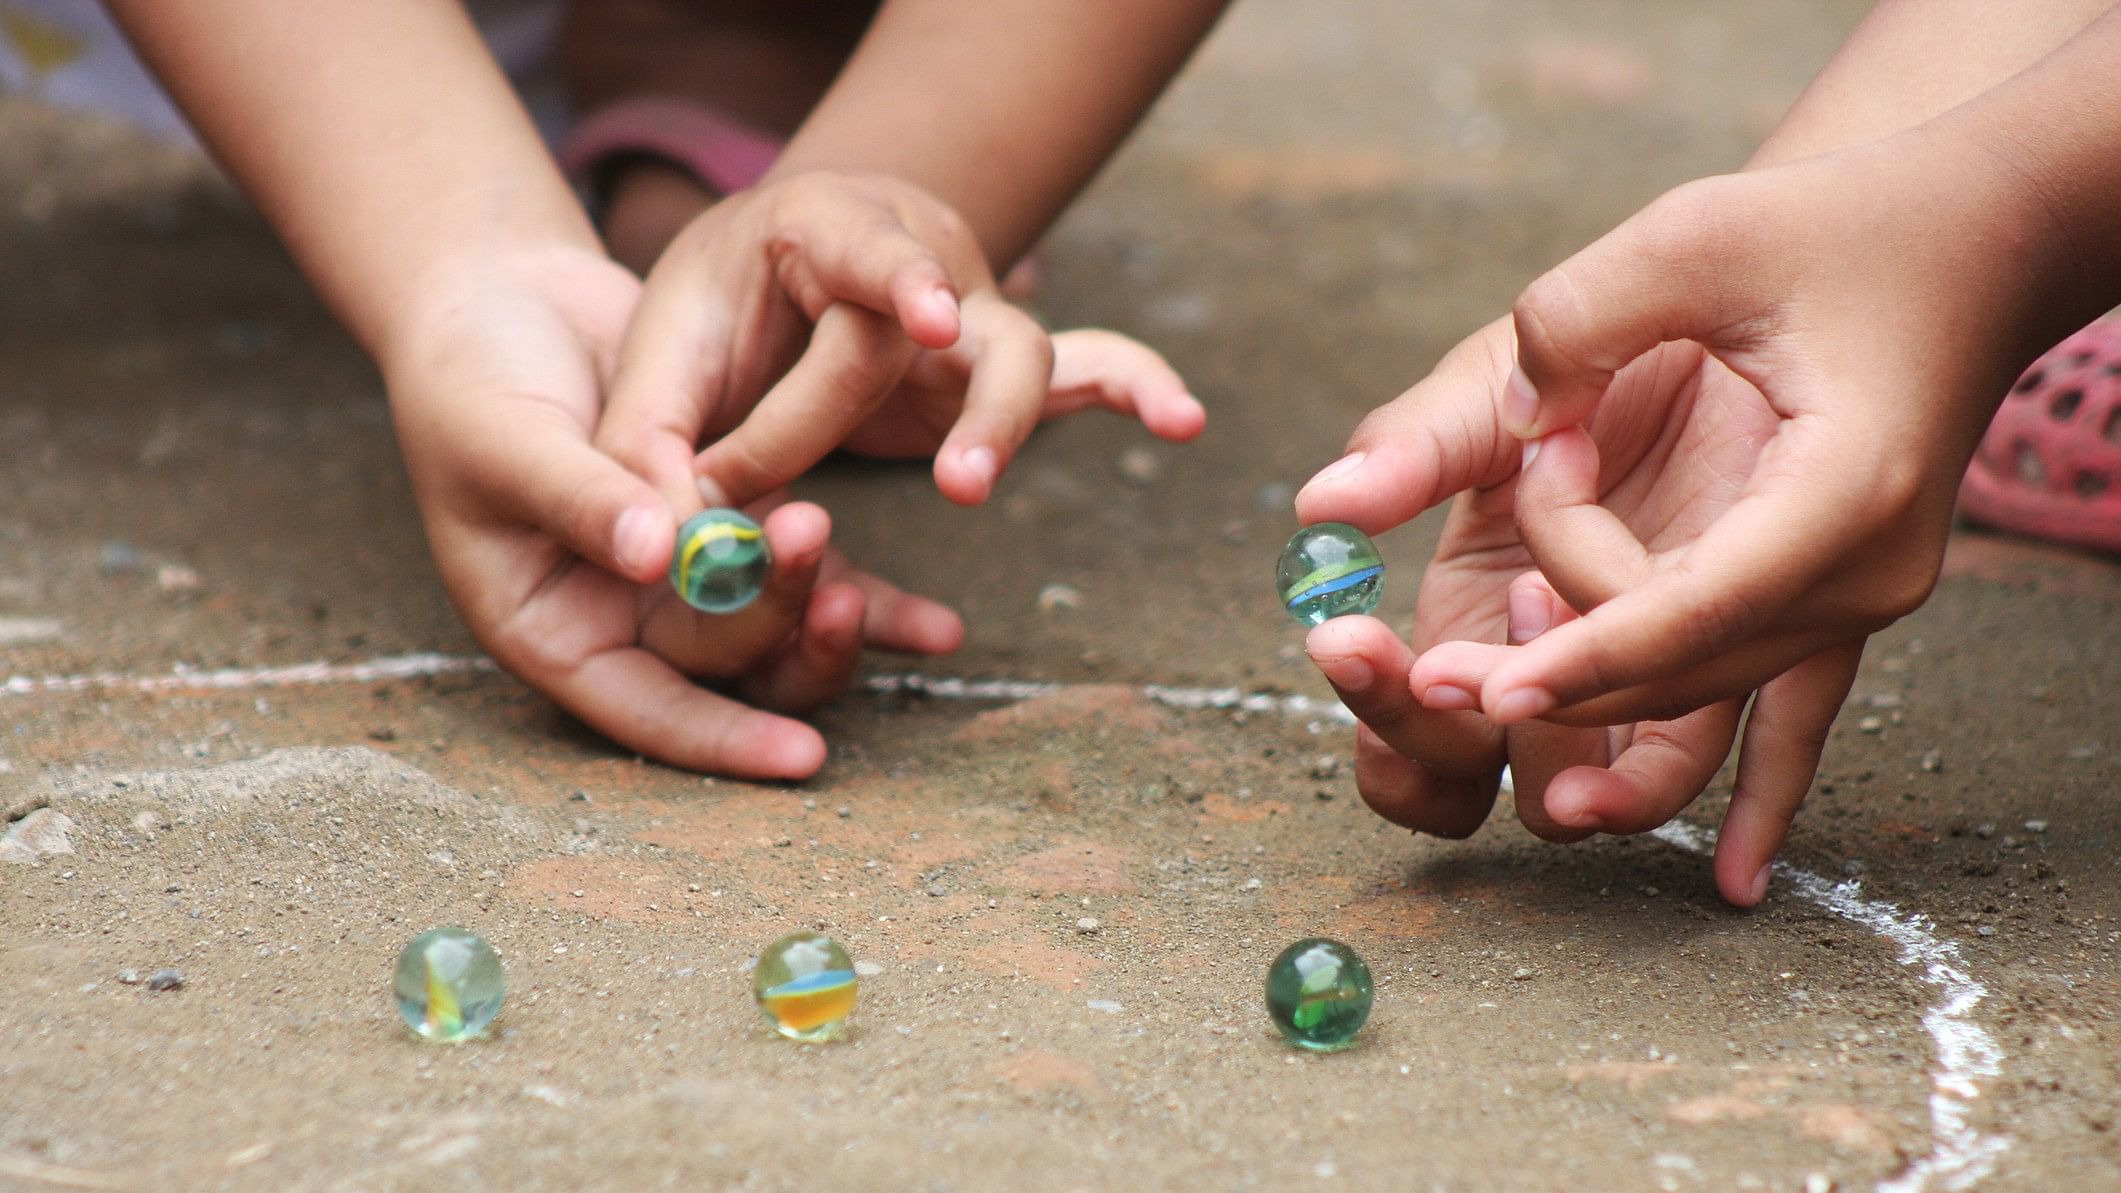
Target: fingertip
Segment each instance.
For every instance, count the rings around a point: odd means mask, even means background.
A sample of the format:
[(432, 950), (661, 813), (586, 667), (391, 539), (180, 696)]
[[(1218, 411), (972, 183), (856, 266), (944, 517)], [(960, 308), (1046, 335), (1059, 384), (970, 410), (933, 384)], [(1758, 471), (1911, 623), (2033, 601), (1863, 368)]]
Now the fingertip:
[(1563, 828), (1585, 832), (1602, 832), (1608, 829), (1607, 819), (1599, 809), (1599, 793), (1591, 783), (1569, 781), (1577, 770), (1590, 768), (1572, 768), (1555, 775), (1548, 783), (1541, 802), (1549, 818)]
[(622, 576), (643, 583), (655, 580), (667, 565), (674, 547), (677, 527), (669, 508), (659, 503), (636, 503), (622, 511), (615, 522), (612, 534), (613, 558)]
[(953, 653), (962, 645), (966, 632), (963, 620), (955, 611), (940, 605), (932, 605), (915, 613), (915, 624), (912, 631), (913, 645), (921, 654), (942, 655)]
[(957, 504), (971, 506), (983, 503), (991, 494), (1000, 471), (1000, 463), (994, 448), (981, 444), (960, 451), (939, 453), (935, 467), (935, 478), (939, 489), (946, 498)]
[(792, 569), (816, 564), (829, 541), (831, 526), (830, 515), (821, 507), (811, 502), (791, 502), (773, 510), (766, 518), (763, 527), (774, 556), (776, 568)]
[(795, 781), (810, 778), (823, 766), (828, 752), (824, 738), (815, 728), (797, 721), (761, 714), (773, 722), (772, 728), (762, 735), (754, 759), (757, 777)]
[(1344, 694), (1359, 695), (1368, 691), (1378, 683), (1380, 674), (1388, 668), (1390, 654), (1401, 647), (1388, 626), (1374, 618), (1363, 616), (1348, 616), (1330, 620), (1310, 630), (1305, 639), (1305, 653), (1333, 685)]
[(1728, 903), (1742, 909), (1751, 909), (1764, 901), (1772, 882), (1773, 860), (1755, 865), (1751, 859), (1739, 859), (1734, 852), (1730, 860), (1719, 857), (1715, 863), (1716, 881), (1719, 892)]
[(939, 268), (928, 267), (911, 270), (900, 287), (901, 295), (898, 301), (900, 321), (908, 336), (922, 347), (934, 350), (947, 349), (956, 343), (962, 333), (962, 322), (958, 297), (941, 277)]
[(805, 630), (824, 649), (834, 653), (850, 653), (858, 650), (867, 601), (865, 594), (852, 584), (837, 583), (820, 586), (812, 595), (804, 619)]
[(1204, 431), (1207, 419), (1206, 407), (1190, 393), (1181, 391), (1163, 397), (1138, 400), (1144, 410), (1143, 421), (1145, 426), (1160, 439), (1175, 443), (1190, 442)]

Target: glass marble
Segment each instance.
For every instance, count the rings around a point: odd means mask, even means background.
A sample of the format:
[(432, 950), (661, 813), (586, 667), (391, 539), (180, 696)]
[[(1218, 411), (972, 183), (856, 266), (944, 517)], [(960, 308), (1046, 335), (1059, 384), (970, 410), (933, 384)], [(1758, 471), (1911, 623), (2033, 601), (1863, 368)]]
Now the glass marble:
[(669, 575), (673, 588), (689, 605), (707, 614), (726, 614), (745, 608), (760, 594), (771, 566), (771, 551), (759, 524), (738, 511), (727, 509), (709, 509), (687, 519), (678, 533)]
[(848, 953), (833, 939), (813, 931), (799, 931), (773, 941), (759, 957), (753, 976), (753, 993), (765, 1017), (783, 1037), (809, 1042), (829, 1040), (842, 1034), (856, 1003), (859, 979)]
[(1373, 984), (1367, 965), (1346, 945), (1328, 938), (1310, 938), (1293, 943), (1278, 956), (1268, 970), (1265, 992), (1268, 1012), (1283, 1036), (1296, 1046), (1315, 1051), (1336, 1051), (1350, 1046), (1372, 1010)]
[(426, 1039), (439, 1042), (459, 1042), (481, 1036), (499, 1013), (505, 992), (505, 974), (498, 954), (485, 939), (461, 927), (441, 927), (417, 936), (400, 954), (394, 976), (394, 991), (400, 1014), (415, 1033)]
[(1381, 600), (1384, 566), (1373, 541), (1354, 527), (1339, 523), (1322, 523), (1301, 529), (1291, 538), (1276, 564), (1276, 589), (1292, 617), (1312, 627), (1339, 616), (1371, 613)]

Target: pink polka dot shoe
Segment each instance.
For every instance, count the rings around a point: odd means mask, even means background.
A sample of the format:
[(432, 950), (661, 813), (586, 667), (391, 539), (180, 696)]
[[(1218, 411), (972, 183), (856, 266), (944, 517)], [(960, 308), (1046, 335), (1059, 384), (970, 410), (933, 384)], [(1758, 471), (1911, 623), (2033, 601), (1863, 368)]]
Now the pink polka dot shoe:
[(2121, 554), (2121, 316), (2107, 317), (2089, 326), (2040, 357), (2012, 388), (1984, 436), (1961, 487), (1961, 510), (1969, 520), (1981, 525)]

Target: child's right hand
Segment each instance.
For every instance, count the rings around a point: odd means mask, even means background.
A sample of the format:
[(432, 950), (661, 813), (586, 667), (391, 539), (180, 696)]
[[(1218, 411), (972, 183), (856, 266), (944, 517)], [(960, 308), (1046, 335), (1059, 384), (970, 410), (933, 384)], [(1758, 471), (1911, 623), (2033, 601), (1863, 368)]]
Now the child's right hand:
[(1317, 477), (1298, 499), (1302, 516), (1382, 530), (1465, 488), (1422, 590), (1414, 655), (1373, 622), (1344, 618), (1312, 632), (1312, 654), (1370, 729), (1357, 779), (1379, 810), (1419, 826), (1469, 832), (1486, 810), (1482, 791), (1507, 748), (1526, 824), (1554, 839), (1655, 828), (1692, 801), (1724, 759), (1748, 697), (1746, 738), (1716, 860), (1719, 887), (1736, 904), (1758, 901), (1869, 635), (1920, 605), (1937, 577), (1959, 478), (1994, 404), (2036, 349), (2091, 313), (2053, 299), (2072, 241), (2009, 174), (1956, 159), (1933, 139), (1911, 134), (1852, 150), (1688, 185), (1531, 286), (1509, 324), (1495, 324), (1450, 356), (1430, 379), (1368, 420), (1349, 447), (1361, 460)]
[(1003, 299), (977, 241), (952, 210), (909, 183), (878, 175), (808, 173), (721, 200), (680, 233), (652, 271), (619, 359), (612, 400), (597, 431), (598, 445), (656, 486), (681, 516), (708, 505), (738, 505), (786, 485), (836, 448), (890, 457), (935, 455), (935, 480), (945, 496), (964, 505), (984, 501), (1009, 459), (1041, 420), (1096, 406), (1139, 418), (1153, 433), (1171, 441), (1189, 440), (1203, 428), (1205, 412), (1159, 355), (1128, 338), (1100, 330), (1047, 334), (1030, 316)]

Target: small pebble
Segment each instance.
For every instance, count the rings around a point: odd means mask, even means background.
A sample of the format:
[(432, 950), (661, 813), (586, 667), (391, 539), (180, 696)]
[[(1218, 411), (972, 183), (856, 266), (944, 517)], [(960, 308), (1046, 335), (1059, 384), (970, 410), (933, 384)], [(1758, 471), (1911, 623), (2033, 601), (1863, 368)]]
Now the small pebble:
[(1297, 489), (1296, 485), (1286, 482), (1271, 482), (1256, 490), (1252, 497), (1253, 508), (1263, 513), (1286, 513), (1290, 512)]
[(2044, 833), (2048, 827), (2048, 821), (2043, 819), (2031, 819), (2023, 823), (2024, 830), (2030, 833)]
[(145, 558), (137, 548), (123, 542), (113, 541), (102, 545), (99, 557), (99, 570), (106, 574), (114, 574), (137, 571), (145, 566)]
[(1534, 977), (1534, 971), (1529, 968), (1520, 967), (1511, 974), (1511, 981), (1525, 981)]
[(785, 836), (777, 837), (773, 842), (773, 846), (777, 848), (782, 848), (792, 846), (792, 838)]
[(1322, 780), (1333, 778), (1340, 772), (1342, 765), (1341, 759), (1337, 755), (1324, 754), (1317, 757), (1312, 764), (1311, 777)]
[(1858, 728), (1861, 733), (1872, 735), (1876, 735), (1882, 732), (1884, 721), (1876, 716), (1867, 716), (1860, 719), (1858, 723)]
[(139, 985), (143, 980), (142, 975), (135, 969), (128, 968), (119, 970), (114, 979), (123, 985)]
[(931, 897), (942, 897), (947, 894), (946, 888), (940, 884), (932, 884), (926, 888), (926, 893)]
[(1100, 921), (1092, 917), (1084, 917), (1077, 920), (1075, 927), (1078, 933), (1088, 935), (1097, 933), (1101, 927)]
[(845, 819), (850, 818), (852, 813), (851, 808), (847, 806), (840, 806), (835, 809), (835, 814), (838, 818)]
[(1162, 472), (1162, 464), (1156, 453), (1144, 447), (1134, 447), (1123, 451), (1118, 462), (1119, 473), (1129, 482), (1138, 486), (1148, 486), (1158, 480)]
[(1977, 935), (1983, 937), (1991, 937), (1995, 935), (1995, 930), (1992, 926), (1984, 924), (1976, 928)]
[(184, 984), (184, 978), (180, 971), (174, 968), (167, 968), (156, 971), (148, 977), (145, 984), (150, 991), (161, 992), (179, 988)]
[(1982, 822), (1975, 827), (1973, 831), (1978, 838), (1986, 840), (1994, 836), (1997, 826), (1992, 822)]
[(1943, 768), (1943, 759), (1941, 754), (1938, 750), (1932, 749), (1925, 752), (1920, 758), (1920, 766), (1923, 771), (1931, 773), (1941, 772)]
[(180, 565), (164, 565), (157, 570), (157, 586), (165, 593), (178, 594), (188, 594), (195, 593), (203, 587), (203, 583), (197, 572), (190, 568)]
[(1056, 583), (1048, 585), (1040, 590), (1036, 599), (1037, 606), (1040, 612), (1050, 614), (1058, 610), (1079, 608), (1082, 602), (1082, 595), (1079, 590), (1069, 585)]

